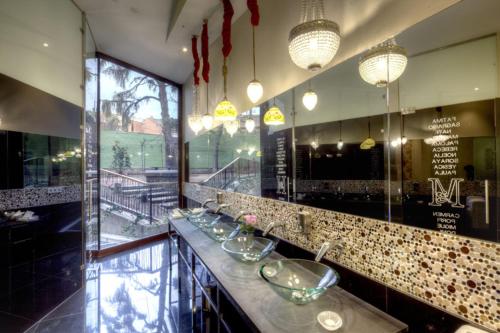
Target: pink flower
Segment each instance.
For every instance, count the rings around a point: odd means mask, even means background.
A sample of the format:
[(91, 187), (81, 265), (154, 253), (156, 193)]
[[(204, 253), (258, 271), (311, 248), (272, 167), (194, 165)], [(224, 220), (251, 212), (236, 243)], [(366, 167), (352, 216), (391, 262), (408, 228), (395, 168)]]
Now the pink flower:
[(244, 219), (246, 224), (251, 225), (256, 225), (257, 221), (257, 217), (254, 215), (245, 215)]

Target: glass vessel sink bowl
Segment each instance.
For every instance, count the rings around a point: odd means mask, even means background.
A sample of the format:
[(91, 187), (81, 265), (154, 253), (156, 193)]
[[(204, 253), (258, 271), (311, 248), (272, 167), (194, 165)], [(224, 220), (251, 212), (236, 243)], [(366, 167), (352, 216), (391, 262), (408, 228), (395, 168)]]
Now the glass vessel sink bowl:
[(272, 288), (278, 294), (285, 299), (299, 305), (309, 303), (317, 299), (330, 287), (336, 285), (339, 281), (339, 276), (337, 272), (331, 268), (318, 262), (300, 259), (284, 259), (274, 261), (264, 264), (260, 267), (259, 274)]
[(189, 216), (187, 219), (193, 224), (198, 227), (203, 229), (207, 227), (221, 218), (221, 215), (206, 212), (202, 213), (203, 214)]
[(226, 222), (220, 222), (217, 220), (212, 223), (208, 225), (203, 229), (207, 234), (211, 238), (218, 242), (223, 242), (230, 239), (234, 238), (238, 235), (240, 230), (240, 226), (238, 223)]
[(239, 261), (248, 263), (251, 262), (257, 262), (263, 259), (269, 255), (274, 250), (276, 246), (276, 242), (266, 238), (261, 237), (247, 236), (240, 236), (229, 240), (223, 241), (222, 246), (223, 250)]

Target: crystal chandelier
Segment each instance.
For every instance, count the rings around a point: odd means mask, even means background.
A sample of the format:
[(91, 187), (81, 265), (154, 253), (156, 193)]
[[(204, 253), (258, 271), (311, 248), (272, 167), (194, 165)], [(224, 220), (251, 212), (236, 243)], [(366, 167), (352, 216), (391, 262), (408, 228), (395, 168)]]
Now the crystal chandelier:
[(359, 72), (363, 80), (370, 84), (375, 85), (378, 87), (383, 87), (399, 78), (403, 73), (407, 64), (407, 57), (405, 49), (397, 45), (394, 39), (391, 39), (371, 49), (360, 59), (359, 66)]
[(202, 118), (202, 123), (205, 130), (209, 130), (212, 129), (213, 125), (213, 118), (210, 114), (206, 113)]
[(193, 114), (188, 117), (188, 124), (191, 130), (197, 135), (198, 133), (203, 127), (202, 119), (200, 115), (196, 114)]
[(224, 122), (224, 125), (223, 125), (227, 132), (230, 136), (231, 138), (238, 131), (240, 123), (239, 124), (239, 120), (232, 120)]
[(264, 123), (267, 125), (281, 125), (285, 123), (285, 117), (284, 115), (276, 104), (272, 104), (274, 105), (264, 114)]
[(248, 133), (252, 133), (254, 130), (256, 126), (254, 119), (250, 118), (249, 118), (245, 120), (245, 127), (248, 132)]
[(299, 67), (312, 71), (319, 70), (330, 62), (334, 57), (338, 50), (340, 42), (340, 38), (339, 27), (335, 22), (324, 19), (324, 9), (322, 0), (302, 0), (301, 23), (293, 28), (290, 32), (289, 37), (289, 53), (293, 62)]

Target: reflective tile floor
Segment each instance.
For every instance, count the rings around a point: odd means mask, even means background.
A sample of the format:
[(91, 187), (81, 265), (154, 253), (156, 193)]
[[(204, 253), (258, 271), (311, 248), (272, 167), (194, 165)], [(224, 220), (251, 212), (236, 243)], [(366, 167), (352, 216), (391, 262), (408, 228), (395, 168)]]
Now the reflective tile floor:
[(172, 279), (169, 268), (169, 241), (160, 241), (132, 250), (118, 254), (88, 265), (85, 287), (77, 292), (39, 322), (29, 329), (26, 333), (95, 333), (110, 333), (114, 332), (127, 333), (153, 333), (174, 332), (169, 317), (169, 283)]

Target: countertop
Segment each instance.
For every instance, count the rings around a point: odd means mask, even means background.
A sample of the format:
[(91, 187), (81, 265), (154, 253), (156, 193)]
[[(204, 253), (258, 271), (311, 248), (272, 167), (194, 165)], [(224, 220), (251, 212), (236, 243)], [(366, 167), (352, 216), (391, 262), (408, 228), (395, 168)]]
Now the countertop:
[(298, 332), (302, 333), (327, 332), (316, 320), (317, 313), (327, 310), (337, 312), (343, 320), (343, 326), (334, 332), (341, 333), (392, 333), (403, 332), (407, 331), (407, 325), (394, 318), (338, 287), (331, 288), (317, 300), (305, 305), (296, 305), (282, 298), (262, 279), (258, 275), (258, 269), (262, 262), (285, 258), (276, 252), (274, 252), (260, 263), (248, 264), (238, 262), (223, 251), (219, 243), (212, 240), (202, 231), (184, 219), (171, 219), (170, 224), (185, 241), (189, 244), (193, 251), (246, 315), (261, 332)]

